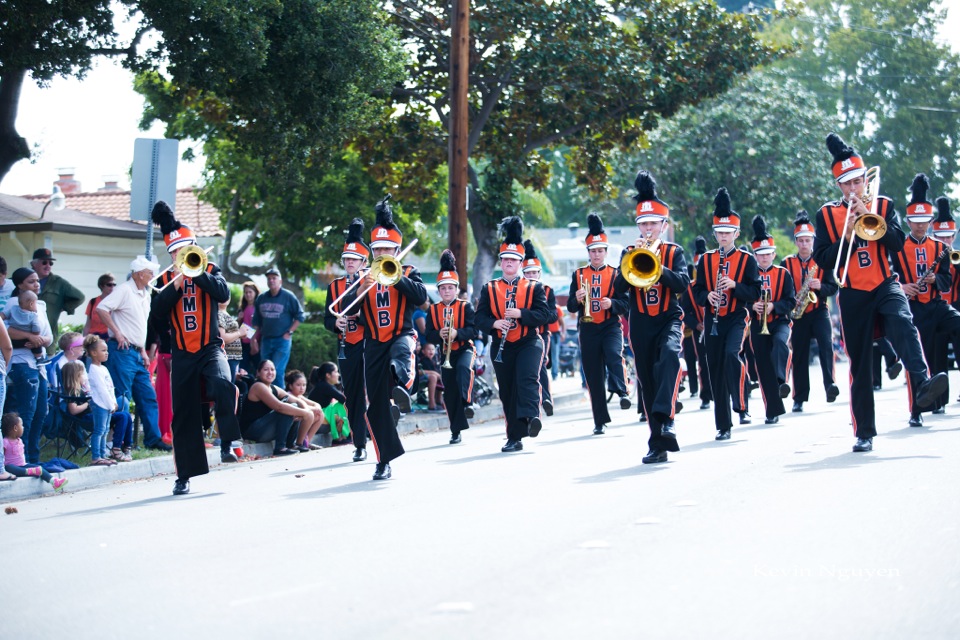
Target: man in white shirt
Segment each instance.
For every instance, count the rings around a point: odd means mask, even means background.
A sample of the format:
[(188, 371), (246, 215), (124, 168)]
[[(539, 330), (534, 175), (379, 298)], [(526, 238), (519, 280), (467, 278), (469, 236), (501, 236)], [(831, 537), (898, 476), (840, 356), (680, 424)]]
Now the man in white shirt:
[(118, 395), (133, 399), (143, 427), (144, 445), (148, 448), (170, 452), (171, 447), (162, 441), (158, 425), (158, 402), (147, 366), (149, 359), (145, 347), (151, 299), (149, 285), (159, 268), (159, 263), (140, 255), (130, 263), (131, 278), (114, 288), (113, 292), (101, 300), (96, 311), (109, 330), (108, 346), (110, 357), (105, 364), (110, 372)]

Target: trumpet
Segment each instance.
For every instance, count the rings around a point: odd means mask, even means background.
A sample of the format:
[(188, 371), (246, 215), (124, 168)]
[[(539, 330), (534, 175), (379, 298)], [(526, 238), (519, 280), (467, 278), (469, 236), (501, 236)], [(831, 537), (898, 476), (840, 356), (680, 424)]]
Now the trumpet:
[[(870, 212), (855, 217), (853, 230), (855, 235), (860, 239), (866, 241), (877, 241), (883, 238), (887, 230), (887, 224), (883, 217), (877, 214), (877, 210), (880, 182), (880, 170), (877, 165), (867, 170), (864, 177), (866, 186), (860, 200), (865, 204), (869, 203)], [(844, 238), (848, 230), (849, 216), (845, 221), (844, 227), (839, 239), (840, 245), (835, 265), (834, 272), (841, 287), (845, 286), (850, 260), (854, 247), (853, 238), (847, 245), (847, 255), (844, 267), (843, 277), (839, 278), (839, 271), (840, 261), (844, 246)]]
[[(393, 287), (402, 278), (402, 266), (401, 261), (419, 241), (415, 238), (401, 253), (396, 256), (381, 255), (374, 259), (364, 276), (370, 276), (377, 282), (359, 293), (353, 302), (339, 312), (331, 312), (337, 318), (345, 316), (347, 312), (359, 303), (373, 287), (380, 285), (387, 287)], [(339, 297), (332, 303), (331, 307), (340, 302), (352, 288), (362, 282), (365, 278), (358, 278), (357, 282), (352, 285)]]
[(584, 310), (581, 319), (581, 323), (591, 323), (595, 321), (591, 314), (592, 303), (591, 294), (591, 288), (587, 283), (586, 279), (581, 275), (581, 289), (585, 291), (585, 297), (583, 301)]
[(758, 319), (762, 319), (762, 327), (760, 333), (762, 335), (770, 335), (768, 328), (768, 315), (766, 311), (766, 304), (770, 302), (772, 295), (769, 290), (762, 290), (761, 295), (761, 301), (764, 306), (762, 311), (758, 315)]
[(452, 369), (453, 367), (450, 360), (452, 349), (453, 312), (452, 308), (448, 307), (444, 309), (444, 324), (443, 328), (447, 329), (447, 335), (444, 341), (444, 350), (445, 358), (441, 368)]
[(625, 253), (621, 260), (620, 271), (624, 279), (633, 286), (647, 290), (658, 282), (662, 274), (662, 265), (658, 251), (661, 244), (661, 239), (651, 241), (648, 233), (645, 245), (636, 247)]
[[(150, 282), (152, 288), (159, 292), (174, 283), (178, 278), (183, 277), (195, 278), (205, 272), (208, 264), (208, 253), (213, 250), (213, 246), (204, 249), (196, 245), (188, 245), (179, 251), (173, 263), (154, 277)], [(153, 287), (152, 284), (165, 273), (172, 270), (177, 271), (176, 275), (165, 285), (159, 288)]]

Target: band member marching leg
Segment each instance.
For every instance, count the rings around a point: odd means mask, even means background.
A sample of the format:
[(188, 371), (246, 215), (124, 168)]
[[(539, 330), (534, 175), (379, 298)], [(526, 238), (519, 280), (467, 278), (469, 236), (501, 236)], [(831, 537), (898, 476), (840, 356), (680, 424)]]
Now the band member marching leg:
[[(543, 411), (548, 416), (552, 416), (554, 411), (549, 372), (553, 334), (559, 331), (559, 319), (555, 310), (549, 322), (541, 328), (541, 336), (545, 344), (545, 355), (541, 369), (540, 378)], [(531, 241), (527, 238), (524, 242), (525, 253), (522, 268), (523, 277), (530, 280), (540, 281), (542, 273), (542, 266)], [(557, 309), (555, 294), (551, 287), (541, 282), (545, 292), (548, 306), (553, 310)]]
[(623, 358), (623, 336), (620, 319), (628, 310), (628, 301), (625, 294), (616, 293), (613, 286), (618, 270), (605, 263), (608, 244), (602, 221), (598, 215), (591, 213), (587, 218), (590, 234), (585, 238), (590, 264), (574, 271), (568, 297), (567, 309), (572, 313), (578, 313), (578, 329), (583, 371), (592, 408), (595, 435), (602, 435), (611, 419), (607, 409), (605, 380), (610, 392), (620, 396), (620, 409), (629, 409), (631, 405), (625, 382), (625, 366)]
[(820, 365), (827, 402), (833, 403), (839, 394), (839, 389), (835, 383), (835, 361), (832, 338), (832, 329), (827, 302), (828, 298), (836, 293), (839, 287), (831, 271), (820, 269), (812, 259), (815, 230), (805, 210), (800, 210), (794, 222), (794, 238), (798, 249), (797, 254), (786, 257), (780, 264), (791, 274), (795, 290), (799, 292), (796, 297), (796, 305), (791, 314), (793, 324), (791, 337), (793, 372), (793, 412), (803, 412), (803, 404), (809, 400), (810, 382), (809, 364), (811, 338), (817, 341)]
[(621, 268), (615, 281), (615, 292), (628, 296), (630, 333), (639, 385), (639, 394), (650, 427), (649, 452), (641, 459), (644, 464), (667, 462), (669, 451), (679, 451), (674, 425), (675, 408), (682, 377), (679, 360), (682, 338), (682, 311), (677, 297), (689, 286), (689, 277), (683, 251), (679, 245), (661, 240), (660, 236), (668, 220), (669, 207), (657, 197), (655, 180), (647, 171), (640, 171), (635, 179), (637, 207), (635, 220), (641, 235), (633, 247), (628, 247), (621, 261)]
[(838, 136), (831, 133), (827, 139), (827, 146), (832, 156), (832, 172), (844, 199), (823, 205), (817, 213), (814, 258), (820, 268), (835, 270), (841, 287), (838, 297), (844, 343), (849, 357), (851, 382), (850, 393), (856, 443), (853, 452), (871, 451), (877, 430), (872, 383), (872, 344), (878, 320), (908, 373), (915, 405), (921, 408), (931, 407), (946, 385), (946, 373), (929, 378), (916, 329), (903, 292), (890, 268), (891, 257), (904, 248), (904, 235), (891, 200), (873, 191), (879, 190), (879, 169), (871, 170), (870, 210), (862, 199), (867, 185), (865, 165), (859, 155)]
[(441, 368), (441, 377), (444, 387), (443, 394), (445, 407), (450, 423), (451, 436), (450, 444), (461, 443), (461, 431), (470, 428), (467, 420), (474, 417), (475, 411), (472, 401), (475, 353), (472, 340), (477, 337), (474, 308), (471, 303), (458, 298), (459, 282), (454, 254), (447, 249), (440, 256), (440, 270), (437, 281), (441, 302), (431, 305), (426, 320), (426, 338), (428, 342), (441, 345), (443, 361)]
[(740, 413), (741, 424), (749, 420), (745, 383), (746, 371), (739, 356), (745, 336), (748, 307), (760, 297), (760, 284), (757, 263), (753, 256), (735, 246), (735, 240), (739, 235), (740, 215), (731, 209), (729, 195), (725, 188), (720, 188), (714, 202), (713, 224), (714, 234), (719, 244), (718, 250), (707, 252), (699, 261), (694, 292), (696, 303), (706, 307), (704, 331), (706, 350), (713, 396), (717, 440), (730, 440), (732, 427), (731, 400), (734, 409)]
[(351, 315), (339, 316), (334, 313), (345, 306), (338, 304), (335, 309), (332, 303), (342, 296), (349, 286), (363, 286), (357, 283), (362, 276), (361, 270), (367, 263), (370, 251), (363, 242), (364, 223), (358, 217), (351, 222), (340, 259), (347, 275), (331, 282), (328, 288), (324, 316), (324, 322), (327, 329), (339, 335), (340, 351), (338, 360), (346, 402), (346, 410), (352, 433), (354, 447), (353, 462), (364, 461), (367, 457), (366, 446), (368, 431), (366, 411), (366, 390), (364, 370), (364, 329), (355, 310)]
[(506, 423), (507, 443), (502, 447), (502, 452), (514, 452), (523, 450), (522, 437), (537, 437), (541, 429), (539, 376), (543, 357), (543, 343), (538, 334), (539, 328), (547, 322), (551, 314), (542, 285), (538, 282), (521, 278), (520, 271), (523, 255), (523, 224), (519, 217), (508, 217), (501, 222), (501, 231), (506, 235), (499, 252), (502, 278), (488, 282), (481, 290), (476, 315), (477, 328), (485, 334), (493, 336), (491, 351)]
[(706, 351), (703, 345), (704, 308), (696, 304), (693, 294), (693, 285), (696, 274), (696, 266), (700, 258), (706, 251), (706, 240), (701, 236), (697, 236), (695, 243), (693, 261), (687, 265), (690, 283), (679, 300), (683, 316), (684, 337), (682, 347), (687, 366), (687, 376), (690, 381), (691, 397), (699, 396), (701, 401), (700, 410), (707, 409), (713, 400), (706, 357)]
[(792, 277), (785, 268), (773, 264), (776, 257), (776, 249), (773, 236), (767, 233), (765, 220), (759, 215), (752, 220), (755, 234), (752, 246), (758, 265), (761, 288), (761, 299), (752, 304), (750, 339), (755, 354), (760, 387), (766, 411), (765, 424), (777, 424), (780, 416), (786, 412), (783, 401), (790, 393), (790, 387), (786, 382), (790, 356), (789, 344), (790, 330), (790, 315), (796, 303)]

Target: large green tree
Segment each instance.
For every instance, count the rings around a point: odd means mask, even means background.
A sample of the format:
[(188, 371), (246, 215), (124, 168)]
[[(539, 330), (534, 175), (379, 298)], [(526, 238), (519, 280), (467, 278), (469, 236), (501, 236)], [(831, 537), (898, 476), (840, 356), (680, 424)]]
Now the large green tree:
[[(577, 182), (599, 192), (609, 188), (611, 151), (640, 144), (662, 116), (674, 115), (681, 107), (725, 91), (741, 74), (775, 56), (776, 48), (759, 40), (756, 33), (762, 17), (727, 13), (711, 2), (686, 0), (647, 1), (553, 0), (493, 0), (472, 4), (469, 76), (469, 154), (485, 161), (482, 171), (472, 163), (469, 173), (472, 189), (469, 219), (478, 250), (472, 274), (475, 288), (492, 273), (496, 242), (496, 222), (505, 215), (518, 212), (516, 184), (542, 191), (550, 180), (550, 163), (540, 152), (564, 145), (569, 149), (568, 160)], [(449, 0), (395, 0), (389, 4), (408, 57), (405, 78), (390, 94), (396, 116), (359, 146), (377, 174), (415, 183), (447, 160)]]

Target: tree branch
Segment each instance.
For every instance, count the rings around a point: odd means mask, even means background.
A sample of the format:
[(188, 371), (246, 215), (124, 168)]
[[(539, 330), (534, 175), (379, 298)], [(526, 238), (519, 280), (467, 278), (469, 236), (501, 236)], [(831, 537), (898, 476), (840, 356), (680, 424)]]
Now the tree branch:
[(504, 89), (509, 83), (512, 73), (512, 67), (507, 69), (505, 73), (489, 95), (485, 98), (482, 106), (473, 123), (468, 138), (468, 154), (472, 152), (479, 140), (483, 130)]

